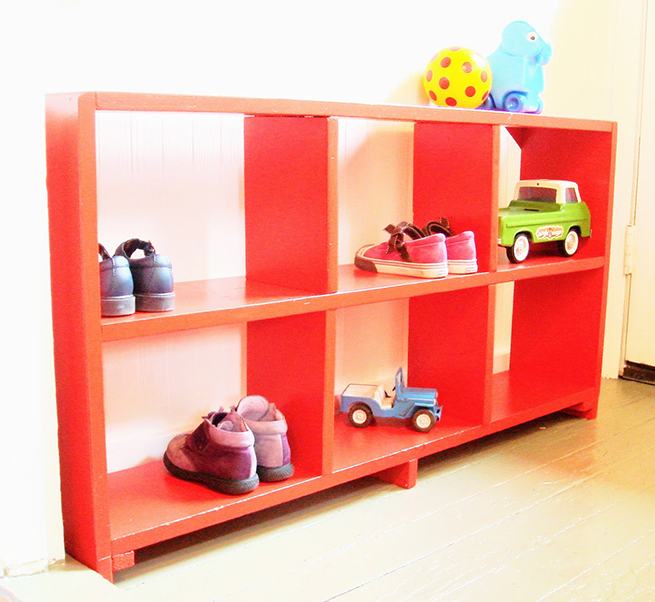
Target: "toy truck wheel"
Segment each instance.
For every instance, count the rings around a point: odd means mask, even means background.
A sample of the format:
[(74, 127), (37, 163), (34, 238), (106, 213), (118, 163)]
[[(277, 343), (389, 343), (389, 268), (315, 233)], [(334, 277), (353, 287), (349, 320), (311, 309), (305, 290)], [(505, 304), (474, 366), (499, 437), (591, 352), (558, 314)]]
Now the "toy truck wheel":
[(579, 246), (579, 234), (575, 229), (571, 229), (567, 234), (565, 240), (558, 241), (558, 249), (560, 254), (566, 257), (570, 257), (574, 255), (577, 251)]
[(420, 432), (429, 432), (434, 426), (436, 422), (436, 417), (431, 411), (423, 409), (418, 409), (411, 418), (414, 429)]
[(364, 428), (370, 425), (373, 420), (373, 414), (369, 407), (363, 403), (355, 403), (350, 408), (348, 414), (348, 418), (351, 425), (358, 428)]
[(518, 233), (512, 246), (506, 248), (507, 258), (513, 263), (519, 263), (525, 260), (529, 254), (530, 244), (529, 237), (523, 233)]

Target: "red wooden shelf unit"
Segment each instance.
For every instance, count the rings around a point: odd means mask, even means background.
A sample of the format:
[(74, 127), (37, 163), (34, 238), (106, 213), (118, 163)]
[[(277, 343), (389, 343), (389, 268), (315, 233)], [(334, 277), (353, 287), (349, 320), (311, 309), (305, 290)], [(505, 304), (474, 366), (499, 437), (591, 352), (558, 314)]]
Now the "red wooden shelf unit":
[[(407, 487), (415, 485), (419, 458), (562, 409), (587, 418), (595, 417), (599, 393), (609, 256), (616, 136), (615, 123), (506, 113), (403, 106), (93, 92), (50, 95), (47, 99), (47, 154), (53, 308), (62, 490), (67, 552), (107, 578), (134, 563), (137, 549), (369, 475)], [(101, 319), (99, 299), (96, 113), (102, 111), (237, 113), (244, 117), (245, 277), (178, 283), (176, 309), (166, 314), (137, 314), (123, 318)], [(160, 461), (108, 474), (103, 391), (103, 345), (107, 342), (223, 325), (246, 324), (246, 389), (276, 401), (288, 419), (297, 474), (279, 484), (263, 484), (247, 496), (224, 496), (168, 475)], [(413, 219), (420, 225), (441, 214), (476, 233), (479, 273), (428, 280), (371, 274), (337, 262), (337, 124), (341, 117), (413, 123)], [(335, 409), (336, 313), (343, 308), (408, 298), (408, 372), (415, 387), (438, 387), (444, 418), (428, 435), (384, 424), (368, 429), (353, 429)], [(536, 252), (520, 266), (498, 261), (497, 218), (501, 130), (506, 130), (521, 148), (521, 177), (575, 180), (592, 213), (593, 237), (584, 240), (576, 256), (568, 259)], [(495, 285), (514, 282), (510, 370), (493, 373)], [(271, 262), (267, 232), (273, 223), (280, 248)], [(448, 345), (434, 344), (444, 336), (439, 324), (447, 324)]]

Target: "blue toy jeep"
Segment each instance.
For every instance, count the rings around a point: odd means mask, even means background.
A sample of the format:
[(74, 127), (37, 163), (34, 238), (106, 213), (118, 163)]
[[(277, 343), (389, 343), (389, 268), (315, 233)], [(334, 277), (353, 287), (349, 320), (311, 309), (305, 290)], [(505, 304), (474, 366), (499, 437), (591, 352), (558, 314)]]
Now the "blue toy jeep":
[(350, 424), (358, 428), (365, 428), (373, 422), (374, 417), (389, 418), (410, 419), (414, 428), (420, 432), (429, 432), (441, 418), (442, 408), (437, 402), (437, 389), (409, 387), (405, 386), (402, 368), (399, 368), (395, 376), (395, 397), (388, 396), (385, 391), (383, 385), (355, 384), (348, 385), (341, 395), (341, 412), (347, 412)]

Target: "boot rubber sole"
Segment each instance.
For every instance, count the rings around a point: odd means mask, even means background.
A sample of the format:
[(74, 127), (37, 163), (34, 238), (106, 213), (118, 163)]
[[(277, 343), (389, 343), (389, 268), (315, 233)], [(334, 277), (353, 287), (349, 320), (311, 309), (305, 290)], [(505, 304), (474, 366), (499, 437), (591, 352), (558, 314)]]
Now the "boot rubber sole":
[(258, 475), (261, 482), (275, 482), (284, 480), (291, 477), (294, 472), (293, 464), (290, 463), (280, 467), (266, 467), (258, 465), (257, 470)]
[(256, 472), (251, 478), (241, 480), (235, 479), (225, 479), (212, 475), (184, 470), (178, 467), (170, 461), (166, 455), (163, 456), (164, 463), (168, 471), (174, 476), (181, 479), (200, 483), (215, 491), (230, 495), (241, 495), (253, 491), (259, 483), (259, 477)]

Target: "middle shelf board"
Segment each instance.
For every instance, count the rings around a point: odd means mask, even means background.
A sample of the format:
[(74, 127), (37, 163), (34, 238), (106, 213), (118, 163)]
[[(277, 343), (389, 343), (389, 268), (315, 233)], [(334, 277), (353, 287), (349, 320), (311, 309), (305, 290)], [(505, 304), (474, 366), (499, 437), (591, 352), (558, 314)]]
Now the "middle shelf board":
[(370, 303), (389, 301), (422, 295), (481, 287), (523, 279), (585, 271), (602, 268), (605, 261), (603, 257), (569, 259), (543, 258), (517, 266), (500, 266), (498, 271), (455, 276), (451, 275), (441, 279), (421, 279), (390, 275), (375, 274), (355, 269), (352, 265), (339, 266), (339, 288), (335, 293), (317, 294), (255, 282), (243, 277), (176, 283), (176, 306), (173, 311), (162, 313), (138, 313), (118, 318), (103, 318), (101, 322), (102, 341), (112, 341), (165, 333), (331, 310)]

